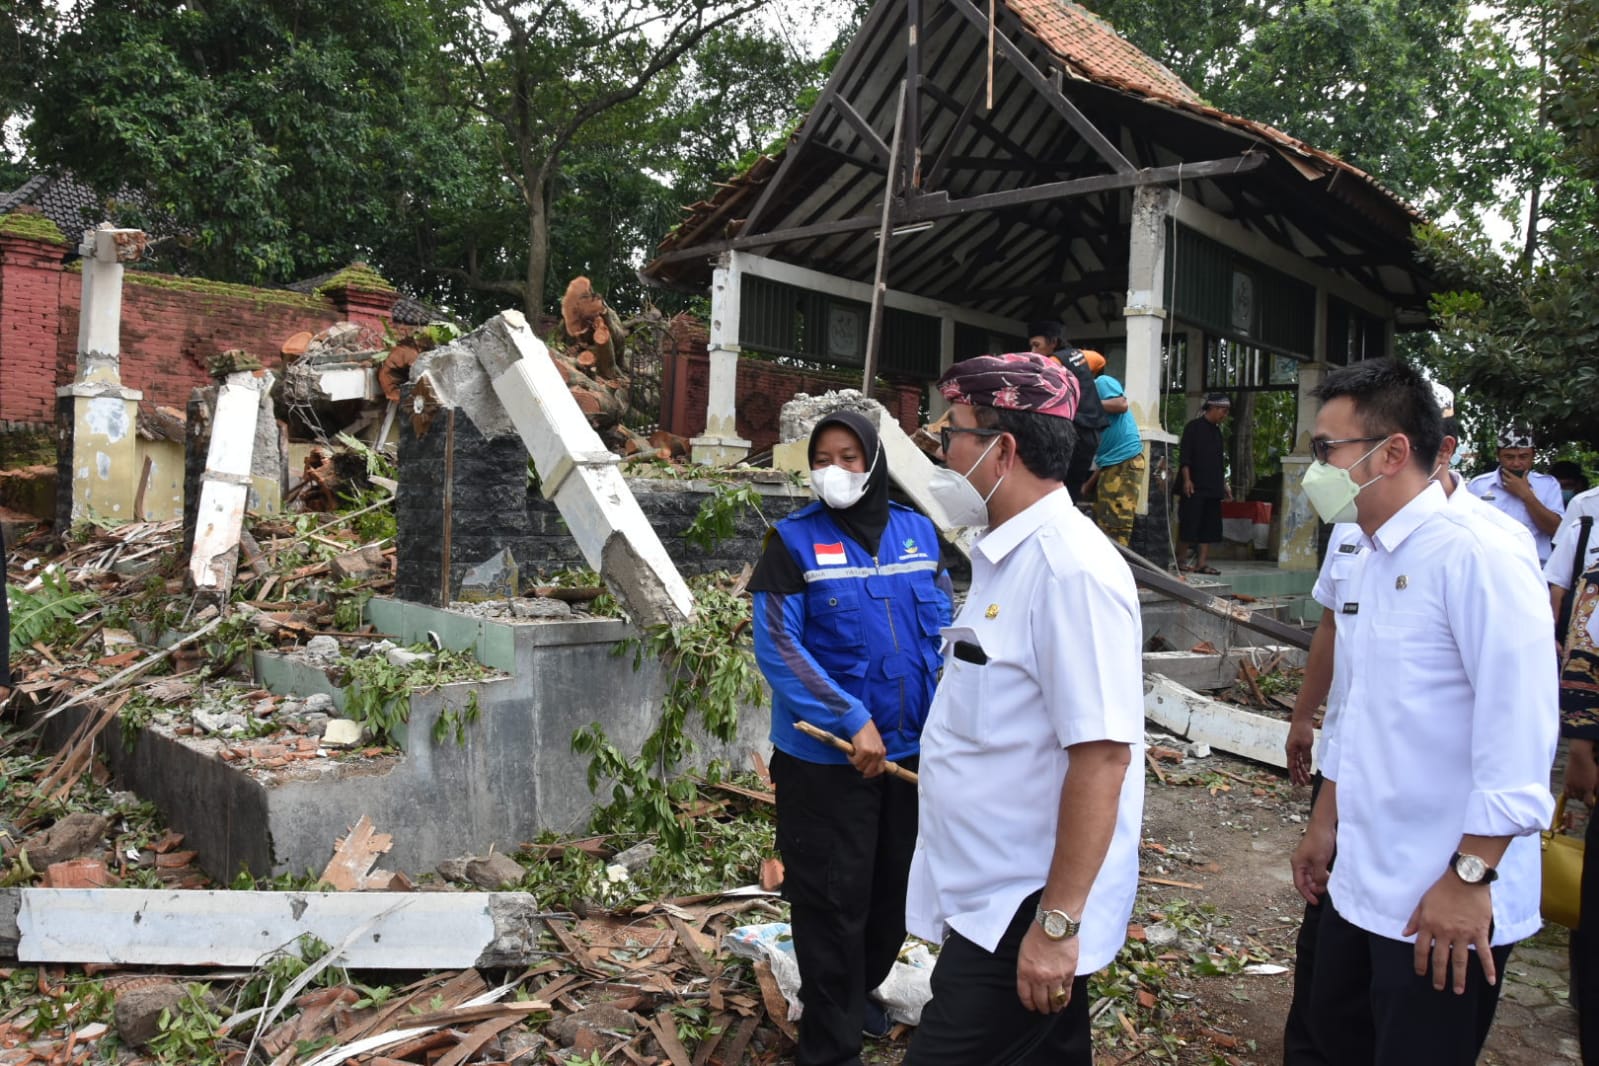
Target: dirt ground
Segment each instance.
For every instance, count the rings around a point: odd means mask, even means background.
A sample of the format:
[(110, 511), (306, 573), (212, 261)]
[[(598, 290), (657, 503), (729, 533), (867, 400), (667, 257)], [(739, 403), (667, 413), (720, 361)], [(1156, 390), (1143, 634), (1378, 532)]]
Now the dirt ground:
[[(1146, 886), (1139, 903), (1184, 899), (1213, 905), (1241, 941), (1252, 938), (1271, 949), (1274, 962), (1293, 967), (1294, 940), (1304, 905), (1292, 884), (1288, 861), (1309, 811), (1309, 787), (1294, 788), (1282, 777), (1280, 787), (1260, 796), (1255, 789), (1229, 778), (1232, 789), (1213, 793), (1204, 787), (1164, 787), (1151, 779), (1146, 792), (1145, 840), (1188, 853), (1187, 862), (1167, 862), (1169, 878), (1204, 885), (1198, 890)], [(1512, 954), (1500, 1009), (1481, 1062), (1485, 1066), (1547, 1066), (1552, 1063), (1579, 1062), (1575, 1016), (1567, 1000), (1566, 930), (1551, 926)], [(1182, 983), (1214, 1027), (1239, 1038), (1240, 1046), (1231, 1053), (1242, 1063), (1259, 1066), (1282, 1062), (1282, 1025), (1292, 998), (1292, 972), (1274, 976), (1187, 977)], [(1264, 772), (1259, 765), (1216, 756), (1206, 761), (1211, 769), (1258, 780)], [(1144, 874), (1150, 877), (1149, 854), (1146, 849)]]
[[(1161, 1062), (1192, 1066), (1275, 1066), (1283, 1061), (1282, 1027), (1292, 998), (1294, 942), (1305, 905), (1292, 885), (1288, 859), (1309, 814), (1309, 787), (1293, 788), (1284, 776), (1261, 765), (1219, 755), (1165, 770), (1174, 783), (1163, 785), (1151, 774), (1147, 782), (1141, 890), (1133, 921), (1146, 927), (1168, 914), (1181, 913), (1208, 929), (1209, 942), (1247, 951), (1251, 960), (1289, 968), (1281, 974), (1199, 976), (1190, 968), (1174, 968), (1167, 988), (1176, 1004), (1166, 1023), (1166, 1031), (1181, 1038), (1176, 1047), (1139, 1053), (1134, 1043), (1107, 1047), (1098, 1033), (1096, 1061), (1103, 1066)], [(1574, 1015), (1567, 998), (1566, 930), (1552, 927), (1520, 946), (1511, 957), (1502, 1000), (1480, 1066), (1542, 1066), (1580, 1062)], [(865, 1061), (881, 1066), (899, 1063), (906, 1046), (901, 1042), (870, 1045)], [(1152, 877), (1200, 887), (1175, 887), (1149, 883)]]

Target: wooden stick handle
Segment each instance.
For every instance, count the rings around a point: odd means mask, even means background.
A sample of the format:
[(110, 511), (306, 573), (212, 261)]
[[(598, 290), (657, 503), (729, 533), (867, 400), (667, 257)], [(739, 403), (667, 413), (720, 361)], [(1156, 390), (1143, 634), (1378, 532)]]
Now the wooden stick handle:
[[(828, 744), (849, 755), (854, 755), (854, 747), (850, 742), (831, 733), (818, 728), (803, 720), (797, 720), (795, 724), (797, 729), (808, 736)], [(919, 784), (919, 779), (917, 773), (888, 760), (884, 760), (884, 769), (886, 773), (900, 778), (912, 784)]]

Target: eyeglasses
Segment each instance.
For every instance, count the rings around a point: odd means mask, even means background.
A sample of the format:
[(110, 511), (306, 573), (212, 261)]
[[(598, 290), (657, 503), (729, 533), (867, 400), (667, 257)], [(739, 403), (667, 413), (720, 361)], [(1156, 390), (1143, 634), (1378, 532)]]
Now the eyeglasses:
[(1311, 443), (1312, 456), (1317, 460), (1324, 463), (1328, 461), (1333, 448), (1350, 443), (1362, 443), (1385, 440), (1388, 436), (1369, 436), (1365, 437), (1336, 439), (1324, 439), (1312, 438)]
[(946, 426), (940, 428), (939, 435), (941, 449), (947, 456), (951, 446), (951, 437), (955, 434), (970, 434), (981, 437), (992, 437), (1000, 435), (1006, 431), (993, 428), (966, 428)]

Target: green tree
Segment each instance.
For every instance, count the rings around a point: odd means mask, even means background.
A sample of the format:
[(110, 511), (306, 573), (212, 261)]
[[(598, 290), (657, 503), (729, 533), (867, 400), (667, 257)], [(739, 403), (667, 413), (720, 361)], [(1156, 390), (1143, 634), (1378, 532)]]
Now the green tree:
[(1599, 389), (1599, 306), (1595, 298), (1594, 278), (1599, 276), (1599, 103), (1599, 11), (1592, 6), (1549, 0), (1546, 10), (1548, 58), (1544, 113), (1556, 146), (1546, 161), (1542, 226), (1534, 256), (1510, 253), (1466, 231), (1422, 233), (1422, 249), (1454, 287), (1434, 297), (1433, 310), (1441, 327), (1427, 355), (1483, 431), (1508, 419), (1527, 422), (1549, 445), (1568, 442), (1599, 448), (1599, 418), (1594, 417)]
[(1466, 0), (1136, 0), (1088, 0), (1128, 39), (1167, 65), (1211, 104), (1230, 113), (1268, 123), (1366, 170), (1426, 211), (1440, 214), (1503, 207), (1520, 190), (1497, 184), (1523, 170), (1536, 107), (1535, 72), (1518, 56), (1507, 33), (1509, 16), (1475, 12)]
[(144, 196), (123, 206), (123, 216), (174, 237), (154, 252), (164, 265), (225, 280), (282, 282), (363, 255), (409, 201), (430, 196), (453, 148), (456, 123), (443, 114), (413, 74), (418, 61), (435, 55), (439, 47), (422, 0), (276, 0), (214, 0), (198, 4), (169, 0), (94, 0), (75, 6), (51, 48), (38, 84), (28, 138), (38, 162), (70, 170), (106, 195), (133, 189)]
[[(523, 211), (522, 257), (436, 267), (474, 289), (516, 298), (530, 314), (540, 310), (550, 289), (552, 206), (562, 192), (562, 173), (568, 160), (597, 159), (612, 189), (624, 183), (624, 171), (648, 166), (648, 152), (605, 160), (601, 145), (660, 145), (655, 119), (668, 104), (673, 74), (713, 33), (733, 25), (772, 0), (620, 0), (590, 5), (564, 0), (528, 3), (517, 0), (488, 0), (481, 7), (454, 11), (445, 25), (452, 52), (467, 65), (467, 75), (451, 82), (461, 105), (479, 115), (490, 129), (500, 173)], [(595, 189), (599, 171), (590, 171), (586, 187), (580, 174), (577, 189)], [(634, 250), (625, 243), (608, 250), (609, 255), (626, 256)]]
[(9, 0), (9, 13), (0, 20), (0, 190), (8, 191), (25, 178), (30, 161), (25, 154), (25, 146), (16, 128), (28, 115), (37, 96), (41, 74), (45, 68), (50, 45), (55, 36), (58, 17), (55, 5), (47, 0)]

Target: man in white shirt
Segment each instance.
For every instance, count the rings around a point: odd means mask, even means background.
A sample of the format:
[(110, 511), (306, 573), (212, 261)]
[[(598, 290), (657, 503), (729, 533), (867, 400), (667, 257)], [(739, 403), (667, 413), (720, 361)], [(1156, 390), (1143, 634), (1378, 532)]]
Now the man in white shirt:
[[(1365, 557), (1362, 531), (1355, 521), (1333, 525), (1327, 550), (1311, 596), (1324, 608), (1310, 647), (1285, 746), (1290, 777), (1294, 785), (1313, 784), (1312, 805), (1320, 792), (1321, 776), (1312, 774), (1313, 715), (1325, 700), (1324, 732), (1331, 728), (1341, 706), (1349, 672), (1334, 661), (1337, 609), (1352, 597), (1347, 594)], [(1284, 1066), (1326, 1066), (1328, 1061), (1315, 1044), (1307, 1016), (1322, 906), (1307, 902), (1296, 944), (1294, 994), (1284, 1028)], [(1523, 564), (1537, 565), (1535, 544), (1527, 528), (1463, 490), (1464, 480), (1451, 468), (1461, 432), (1458, 420), (1447, 414), (1443, 420), (1444, 433), (1432, 476), (1441, 486), (1450, 507), (1500, 528), (1512, 538)]]
[(954, 521), (987, 525), (972, 554), (972, 583), (964, 607), (946, 632), (945, 669), (922, 736), (920, 824), (907, 898), (907, 928), (942, 947), (932, 978), (932, 995), (904, 1062), (910, 1066), (1088, 1066), (1092, 1060), (1086, 979), (1113, 959), (1123, 944), (1136, 890), (1143, 794), (1141, 620), (1133, 577), (1110, 543), (1073, 505), (1063, 483), (1075, 437), (1070, 420), (1078, 384), (1066, 371), (1032, 354), (981, 357), (956, 364), (940, 380), (940, 390), (953, 404), (944, 437), (946, 465), (933, 489)]
[(1338, 714), (1323, 734), (1323, 788), (1292, 864), (1295, 883), (1308, 903), (1327, 901), (1317, 942), (1308, 1018), (1316, 1043), (1328, 1062), (1385, 1065), (1474, 1063), (1491, 1024), (1503, 967), (1513, 943), (1540, 928), (1538, 830), (1547, 826), (1554, 806), (1547, 785), (1557, 731), (1555, 680), (1549, 648), (1547, 602), (1534, 568), (1507, 532), (1448, 504), (1442, 488), (1430, 480), (1442, 437), (1441, 417), (1424, 379), (1414, 369), (1389, 360), (1373, 360), (1332, 372), (1315, 394), (1323, 401), (1311, 446), (1318, 461), (1305, 476), (1305, 491), (1324, 520), (1357, 521), (1364, 558), (1337, 605), (1335, 663), (1348, 673)]
[(1524, 427), (1510, 426), (1501, 430), (1498, 439), (1499, 466), (1494, 470), (1474, 478), (1466, 484), (1470, 492), (1526, 527), (1536, 543), (1540, 562), (1548, 560), (1552, 535), (1559, 525), (1565, 507), (1559, 480), (1531, 469), (1535, 453), (1534, 440), (1530, 430)]

